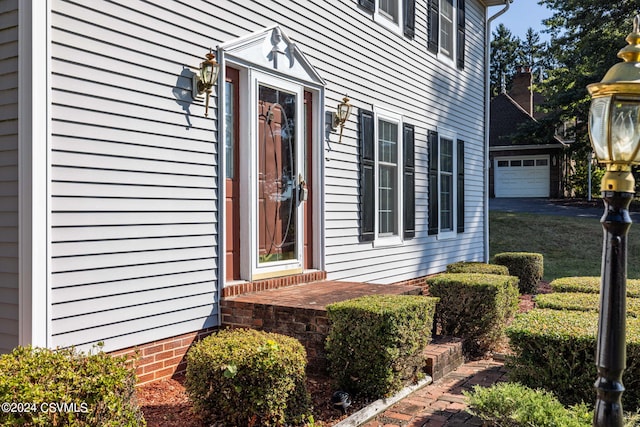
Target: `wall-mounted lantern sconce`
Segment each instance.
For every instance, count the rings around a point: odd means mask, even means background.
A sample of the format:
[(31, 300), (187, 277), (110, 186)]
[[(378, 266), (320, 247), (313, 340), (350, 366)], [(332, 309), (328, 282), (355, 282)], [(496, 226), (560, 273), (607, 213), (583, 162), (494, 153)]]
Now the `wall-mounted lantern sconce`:
[(336, 112), (333, 118), (333, 128), (336, 129), (339, 125), (340, 129), (339, 140), (338, 142), (341, 143), (342, 135), (345, 124), (349, 117), (352, 111), (353, 106), (349, 103), (350, 99), (345, 95), (342, 101), (337, 105)]
[(205, 55), (207, 59), (200, 63), (199, 74), (193, 76), (192, 90), (194, 99), (197, 99), (201, 98), (202, 94), (206, 92), (205, 118), (208, 116), (209, 101), (213, 86), (216, 82), (219, 70), (219, 66), (211, 49), (210, 52)]

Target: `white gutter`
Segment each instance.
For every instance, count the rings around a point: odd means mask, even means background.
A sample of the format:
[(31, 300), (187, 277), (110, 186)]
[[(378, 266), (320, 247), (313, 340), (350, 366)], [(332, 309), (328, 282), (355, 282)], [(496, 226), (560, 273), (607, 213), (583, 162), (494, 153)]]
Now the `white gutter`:
[(492, 21), (508, 11), (511, 0), (504, 0), (505, 7), (494, 15), (487, 19), (485, 29), (485, 120), (485, 141), (484, 178), (485, 180), (484, 187), (484, 262), (489, 262), (489, 155), (490, 115), (490, 80), (491, 26)]

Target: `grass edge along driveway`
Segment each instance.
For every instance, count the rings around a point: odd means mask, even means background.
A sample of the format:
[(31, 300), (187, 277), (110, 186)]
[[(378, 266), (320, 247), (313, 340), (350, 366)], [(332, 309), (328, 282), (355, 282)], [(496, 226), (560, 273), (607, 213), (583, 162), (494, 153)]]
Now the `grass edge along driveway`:
[[(489, 243), (491, 262), (495, 254), (503, 252), (536, 252), (544, 255), (544, 281), (550, 281), (560, 277), (583, 276), (600, 276), (603, 233), (599, 219), (532, 214), (489, 211)], [(628, 237), (628, 278), (640, 278), (640, 224), (632, 224)]]

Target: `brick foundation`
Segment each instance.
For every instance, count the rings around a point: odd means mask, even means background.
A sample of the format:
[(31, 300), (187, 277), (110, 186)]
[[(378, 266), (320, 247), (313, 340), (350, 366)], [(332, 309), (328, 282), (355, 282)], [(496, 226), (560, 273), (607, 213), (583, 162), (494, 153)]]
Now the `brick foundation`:
[(158, 380), (170, 378), (176, 375), (184, 374), (186, 371), (186, 363), (185, 356), (190, 347), (199, 340), (209, 335), (219, 328), (210, 328), (193, 332), (144, 344), (134, 347), (121, 350), (111, 353), (114, 356), (126, 356), (131, 358), (134, 362), (139, 385)]
[(307, 367), (310, 372), (320, 373), (325, 371), (327, 366), (324, 344), (329, 331), (329, 323), (325, 308), (316, 309), (302, 308), (228, 300), (222, 305), (223, 326), (233, 328), (250, 328), (268, 331), (294, 337), (299, 340), (306, 350), (308, 363)]
[[(235, 297), (248, 294), (326, 280), (326, 272), (314, 272), (297, 275), (232, 285), (224, 288), (220, 305), (223, 327), (240, 327), (264, 330), (279, 333), (297, 338), (305, 347), (308, 357), (308, 367), (310, 372), (324, 372), (327, 365), (324, 344), (329, 331), (329, 324), (324, 305), (321, 301), (310, 303), (318, 305), (294, 306), (287, 304), (279, 305), (277, 301), (238, 301)], [(127, 355), (135, 359), (136, 372), (140, 384), (142, 384), (183, 374), (186, 370), (185, 356), (189, 348), (197, 341), (217, 330), (219, 328), (209, 328), (113, 352), (115, 356)], [(460, 343), (432, 343), (426, 351), (430, 362), (431, 376), (436, 379), (458, 366), (462, 358)], [(418, 294), (425, 285), (426, 276), (389, 285), (372, 285), (360, 283), (344, 283), (343, 295), (333, 295), (340, 300), (356, 297), (358, 293), (381, 293), (394, 288), (394, 293)], [(328, 281), (317, 287), (327, 286)]]

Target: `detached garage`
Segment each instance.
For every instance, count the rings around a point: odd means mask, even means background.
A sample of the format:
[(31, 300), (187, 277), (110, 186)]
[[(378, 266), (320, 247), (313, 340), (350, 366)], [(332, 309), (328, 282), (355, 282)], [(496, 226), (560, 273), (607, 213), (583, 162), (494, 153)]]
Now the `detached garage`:
[(494, 158), (494, 162), (495, 184), (494, 185), (495, 197), (550, 197), (550, 155), (543, 155), (541, 156), (503, 157), (498, 157)]

